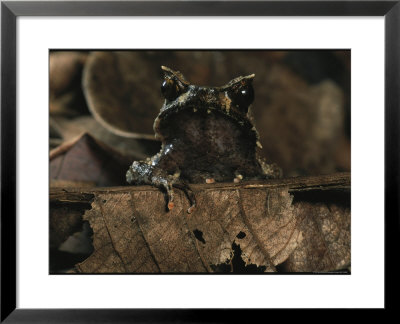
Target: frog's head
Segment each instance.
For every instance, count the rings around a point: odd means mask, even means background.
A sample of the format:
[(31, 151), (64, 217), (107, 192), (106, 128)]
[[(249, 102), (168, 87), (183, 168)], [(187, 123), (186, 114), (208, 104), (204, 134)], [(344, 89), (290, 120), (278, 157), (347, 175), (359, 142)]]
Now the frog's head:
[(164, 104), (161, 109), (159, 117), (162, 118), (183, 110), (204, 111), (212, 112), (213, 111), (218, 111), (226, 115), (239, 120), (246, 119), (249, 108), (254, 99), (254, 93), (252, 85), (254, 74), (242, 77), (242, 76), (235, 78), (222, 87), (205, 87), (190, 84), (180, 72), (171, 70), (169, 67), (161, 66), (164, 73), (164, 79), (161, 87), (161, 91), (165, 99)]

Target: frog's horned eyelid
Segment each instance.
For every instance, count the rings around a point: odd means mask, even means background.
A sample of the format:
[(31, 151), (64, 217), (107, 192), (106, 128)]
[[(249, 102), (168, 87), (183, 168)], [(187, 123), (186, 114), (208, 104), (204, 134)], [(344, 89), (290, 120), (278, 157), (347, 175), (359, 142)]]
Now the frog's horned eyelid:
[(189, 85), (189, 82), (188, 82), (180, 71), (175, 71), (165, 66), (161, 66), (161, 68), (164, 72), (164, 78), (168, 76), (168, 77), (172, 78), (171, 77), (179, 81), (184, 85)]
[(237, 78), (233, 80), (232, 81), (236, 80), (234, 81), (237, 81), (232, 83), (237, 83), (243, 81), (251, 81), (249, 82), (253, 81), (253, 80), (255, 76), (255, 74), (250, 74), (252, 75), (248, 75), (243, 77), (242, 76)]
[(244, 76), (240, 76), (230, 81), (225, 85), (221, 87), (219, 88), (223, 90), (230, 88), (235, 85), (243, 81), (252, 82), (255, 76), (255, 74), (251, 74), (251, 75)]
[(167, 67), (162, 65), (161, 68), (164, 72), (165, 71), (173, 73), (174, 71)]
[(232, 84), (237, 83), (243, 80), (247, 80), (252, 81), (254, 79), (255, 75), (254, 73), (246, 76), (240, 76), (231, 80), (228, 84)]
[(165, 73), (170, 74), (176, 75), (177, 74), (182, 74), (178, 71), (175, 71), (171, 69), (170, 68), (165, 66), (161, 66), (161, 68)]

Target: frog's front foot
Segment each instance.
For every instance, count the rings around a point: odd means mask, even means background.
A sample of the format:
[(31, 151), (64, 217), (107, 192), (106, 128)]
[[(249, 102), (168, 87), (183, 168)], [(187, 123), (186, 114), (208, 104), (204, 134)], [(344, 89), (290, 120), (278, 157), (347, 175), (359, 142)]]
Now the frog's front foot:
[(189, 213), (193, 212), (196, 206), (196, 202), (194, 193), (184, 181), (180, 179), (180, 174), (179, 170), (171, 174), (146, 162), (139, 162), (135, 161), (127, 172), (126, 177), (128, 183), (133, 184), (147, 184), (155, 186), (166, 192), (167, 196), (167, 206), (168, 210), (174, 209), (174, 192), (173, 187), (180, 189), (185, 193), (189, 200), (191, 205), (187, 212)]
[(191, 205), (187, 211), (188, 213), (192, 213), (195, 209), (196, 205), (196, 201), (195, 196), (193, 192), (189, 186), (180, 178), (180, 172), (178, 171), (171, 175), (167, 175), (165, 172), (161, 171), (162, 172), (155, 172), (152, 178), (152, 184), (166, 191), (167, 195), (167, 201), (168, 199), (167, 206), (170, 211), (174, 206), (174, 193), (173, 186), (183, 191), (189, 200)]

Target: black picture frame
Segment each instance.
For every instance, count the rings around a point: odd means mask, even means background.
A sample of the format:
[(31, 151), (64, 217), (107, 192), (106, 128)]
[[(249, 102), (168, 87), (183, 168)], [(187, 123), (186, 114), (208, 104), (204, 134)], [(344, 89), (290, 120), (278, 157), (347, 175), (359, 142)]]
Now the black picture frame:
[[(264, 310), (212, 310), (181, 310), (96, 309), (16, 309), (16, 135), (16, 19), (20, 16), (384, 16), (385, 22), (385, 309), (396, 307), (395, 302), (389, 296), (394, 295), (398, 280), (390, 255), (390, 243), (399, 233), (399, 154), (400, 52), (400, 0), (393, 1), (130, 1), (72, 2), (58, 1), (1, 1), (1, 8), (1, 321), (8, 323), (82, 323), (93, 322), (110, 323), (147, 322), (151, 321), (162, 322), (217, 322), (237, 319), (238, 313), (253, 312), (260, 312)], [(367, 177), (374, 177), (371, 172)]]

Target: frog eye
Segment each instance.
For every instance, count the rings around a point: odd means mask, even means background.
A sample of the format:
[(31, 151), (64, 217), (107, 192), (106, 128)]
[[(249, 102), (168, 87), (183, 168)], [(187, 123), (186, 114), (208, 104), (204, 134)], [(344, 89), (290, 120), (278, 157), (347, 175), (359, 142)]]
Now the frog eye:
[(233, 103), (240, 108), (241, 108), (247, 111), (248, 106), (253, 102), (254, 98), (254, 91), (252, 85), (249, 83), (244, 83), (239, 87), (235, 87), (228, 92), (228, 94)]
[(161, 86), (161, 90), (162, 94), (167, 100), (172, 101), (176, 99), (179, 95), (181, 91), (179, 86), (175, 80), (168, 78), (164, 80)]

